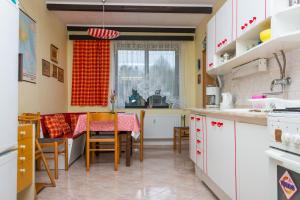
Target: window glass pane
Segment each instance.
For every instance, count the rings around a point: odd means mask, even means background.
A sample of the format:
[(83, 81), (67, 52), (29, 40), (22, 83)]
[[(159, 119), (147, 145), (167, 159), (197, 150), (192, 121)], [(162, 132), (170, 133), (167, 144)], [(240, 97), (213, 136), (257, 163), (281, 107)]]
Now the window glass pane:
[(117, 64), (118, 70), (118, 77), (117, 81), (118, 87), (118, 105), (119, 107), (123, 107), (125, 106), (125, 102), (128, 102), (128, 98), (132, 93), (132, 89), (138, 89), (139, 85), (143, 84), (145, 76), (145, 51), (141, 50), (118, 50), (118, 66)]
[(179, 90), (178, 85), (178, 81), (176, 57), (176, 52), (174, 51), (149, 51), (149, 76), (150, 94), (154, 94), (156, 90), (161, 90), (161, 96), (166, 96), (168, 102), (170, 102), (174, 103), (175, 100), (178, 100), (178, 96)]

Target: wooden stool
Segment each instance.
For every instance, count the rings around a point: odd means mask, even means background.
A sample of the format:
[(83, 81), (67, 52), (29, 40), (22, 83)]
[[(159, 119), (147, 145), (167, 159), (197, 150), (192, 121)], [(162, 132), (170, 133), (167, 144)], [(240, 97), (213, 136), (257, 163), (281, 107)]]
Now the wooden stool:
[(173, 149), (176, 150), (177, 146), (177, 136), (178, 138), (179, 145), (178, 152), (181, 153), (182, 140), (185, 139), (189, 139), (189, 127), (174, 127), (174, 131), (173, 144)]

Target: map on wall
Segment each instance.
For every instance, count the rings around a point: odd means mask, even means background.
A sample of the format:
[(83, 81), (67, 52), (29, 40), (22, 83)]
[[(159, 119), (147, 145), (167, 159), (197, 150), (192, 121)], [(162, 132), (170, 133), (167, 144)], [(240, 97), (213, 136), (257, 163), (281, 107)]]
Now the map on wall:
[(23, 12), (21, 10), (19, 18), (20, 27), (19, 30), (19, 52), (22, 56), (22, 63), (21, 80), (29, 82), (36, 83), (36, 25), (35, 21)]

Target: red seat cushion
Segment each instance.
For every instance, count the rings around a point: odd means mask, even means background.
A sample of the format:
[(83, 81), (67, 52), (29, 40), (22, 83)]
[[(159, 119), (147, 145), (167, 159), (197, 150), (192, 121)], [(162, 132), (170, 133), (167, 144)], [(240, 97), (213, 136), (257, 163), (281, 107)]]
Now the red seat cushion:
[(63, 131), (60, 128), (60, 124), (56, 116), (55, 115), (53, 116), (45, 116), (45, 125), (49, 134), (49, 137), (52, 138), (57, 138), (62, 136), (63, 135)]
[(66, 135), (67, 135), (71, 133), (71, 129), (68, 123), (67, 124), (65, 118), (63, 114), (56, 114), (55, 116), (57, 119), (59, 123), (60, 128), (65, 136)]

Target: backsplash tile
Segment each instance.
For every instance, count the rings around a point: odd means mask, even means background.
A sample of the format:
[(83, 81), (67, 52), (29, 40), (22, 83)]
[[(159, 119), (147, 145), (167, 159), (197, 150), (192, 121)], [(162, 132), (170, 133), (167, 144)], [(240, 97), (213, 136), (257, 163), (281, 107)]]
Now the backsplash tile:
[[(224, 76), (224, 86), (221, 92), (231, 92), (234, 98), (235, 104), (237, 106), (249, 106), (250, 104), (248, 100), (251, 96), (255, 95), (259, 95), (270, 92), (271, 80), (280, 78), (280, 74), (278, 65), (274, 57), (268, 60), (268, 71), (251, 75), (249, 76), (237, 79), (232, 79), (232, 74), (228, 74)], [(271, 97), (281, 98), (288, 99), (300, 99), (300, 49), (297, 49), (286, 53), (287, 62), (286, 71), (286, 75), (291, 77), (292, 81), (291, 85), (285, 88), (285, 92), (283, 94), (274, 96), (268, 96)], [(275, 86), (273, 91), (281, 91), (281, 86)], [(283, 59), (279, 56), (280, 61)]]

